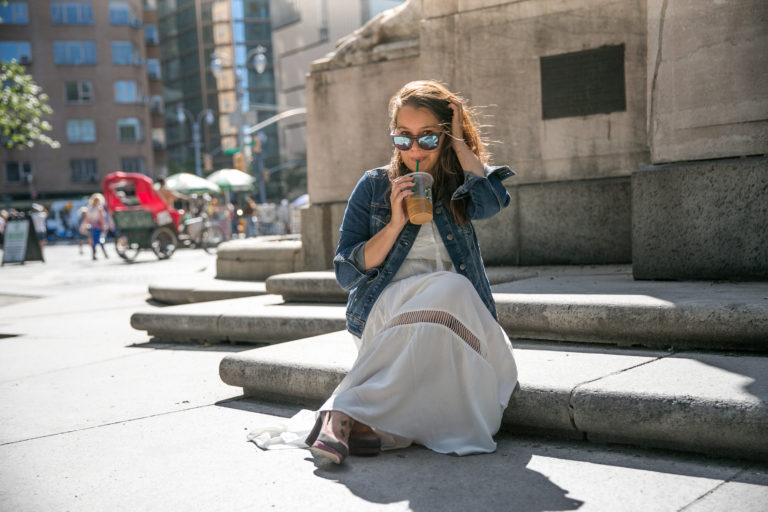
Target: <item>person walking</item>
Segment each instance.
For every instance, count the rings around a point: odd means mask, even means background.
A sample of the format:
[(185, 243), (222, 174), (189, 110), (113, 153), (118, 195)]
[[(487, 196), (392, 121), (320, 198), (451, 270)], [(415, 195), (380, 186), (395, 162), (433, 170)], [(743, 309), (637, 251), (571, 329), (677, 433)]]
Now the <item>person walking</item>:
[(88, 206), (81, 206), (78, 211), (78, 218), (77, 237), (79, 254), (83, 255), (83, 245), (87, 242), (90, 246), (90, 226), (88, 222)]
[(105, 248), (104, 241), (105, 230), (107, 227), (106, 213), (104, 207), (104, 196), (99, 193), (95, 193), (90, 196), (86, 217), (90, 230), (90, 239), (92, 251), (92, 259), (96, 261), (97, 257), (96, 246), (100, 245), (105, 258), (109, 258)]

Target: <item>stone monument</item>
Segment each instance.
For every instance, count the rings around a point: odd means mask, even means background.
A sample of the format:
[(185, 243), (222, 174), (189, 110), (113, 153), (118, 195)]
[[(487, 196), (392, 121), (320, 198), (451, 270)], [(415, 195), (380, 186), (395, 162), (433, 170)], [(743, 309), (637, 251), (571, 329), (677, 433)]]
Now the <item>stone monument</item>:
[(307, 270), (330, 269), (346, 199), (364, 170), (387, 164), (391, 153), (387, 115), (387, 100), (407, 81), (426, 78), (439, 79), (479, 109), (494, 163), (510, 165), (519, 174), (505, 182), (513, 203), (494, 219), (475, 223), (487, 265), (519, 265), (632, 263), (637, 279), (768, 278), (768, 175), (765, 157), (768, 145), (768, 4), (759, 0), (698, 2), (573, 0), (558, 2), (528, 0), (411, 0), (377, 17), (339, 43), (336, 52), (312, 64), (308, 78), (308, 187), (312, 204), (301, 219), (305, 263)]

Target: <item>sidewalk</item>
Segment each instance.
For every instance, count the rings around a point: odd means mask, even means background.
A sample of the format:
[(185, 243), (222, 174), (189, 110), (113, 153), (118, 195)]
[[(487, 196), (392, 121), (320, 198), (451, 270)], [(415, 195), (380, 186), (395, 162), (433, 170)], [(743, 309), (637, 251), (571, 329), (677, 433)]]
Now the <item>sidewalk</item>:
[(250, 346), (226, 344), (204, 345), (151, 343), (146, 333), (130, 328), (130, 315), (141, 309), (169, 310), (148, 303), (148, 285), (173, 275), (182, 280), (210, 267), (212, 260), (200, 251), (178, 251), (171, 260), (161, 263), (148, 257), (132, 266), (113, 260), (88, 263), (77, 258), (77, 248), (46, 248), (46, 263), (0, 268), (0, 461), (0, 511), (187, 510), (332, 510), (348, 511), (389, 510), (444, 511), (462, 510), (701, 511), (723, 510), (762, 511), (768, 499), (768, 465), (745, 461), (501, 433), (495, 454), (463, 457), (440, 455), (417, 447), (387, 453), (375, 458), (351, 458), (344, 467), (315, 466), (307, 450), (263, 452), (244, 439), (254, 424), (291, 417), (299, 407), (241, 398), (241, 389), (224, 384), (217, 375), (224, 356), (242, 354)]

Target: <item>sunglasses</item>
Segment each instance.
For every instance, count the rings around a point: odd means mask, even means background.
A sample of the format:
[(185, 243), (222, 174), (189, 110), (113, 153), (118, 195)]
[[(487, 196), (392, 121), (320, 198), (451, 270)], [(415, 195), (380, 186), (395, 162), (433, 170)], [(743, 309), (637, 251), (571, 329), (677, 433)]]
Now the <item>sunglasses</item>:
[(440, 133), (434, 134), (429, 134), (418, 137), (411, 137), (392, 133), (393, 144), (398, 150), (405, 151), (410, 150), (413, 144), (413, 141), (416, 141), (419, 147), (424, 150), (433, 150), (438, 147), (439, 141)]

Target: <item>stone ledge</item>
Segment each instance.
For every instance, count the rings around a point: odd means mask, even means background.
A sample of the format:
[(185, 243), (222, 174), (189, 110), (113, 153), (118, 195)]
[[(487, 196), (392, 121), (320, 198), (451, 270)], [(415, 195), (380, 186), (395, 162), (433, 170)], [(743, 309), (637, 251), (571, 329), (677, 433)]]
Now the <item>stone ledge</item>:
[[(265, 282), (267, 293), (282, 295), (285, 301), (329, 302), (336, 303), (346, 303), (348, 293), (339, 286), (332, 270), (316, 271), (297, 272), (270, 276)], [(560, 273), (567, 273), (594, 272), (594, 267), (577, 267), (570, 269), (555, 267), (532, 268), (505, 266), (495, 266), (486, 268), (489, 280), (492, 285), (525, 279), (538, 276), (542, 269), (553, 270)], [(606, 266), (605, 272), (625, 271), (626, 266)]]
[[(712, 354), (683, 353), (673, 354), (660, 351), (622, 350), (606, 355), (583, 347), (565, 347), (549, 344), (519, 343), (514, 348), (520, 376), (520, 388), (513, 397), (504, 415), (502, 429), (540, 431), (597, 441), (608, 441), (768, 461), (768, 439), (763, 435), (768, 426), (768, 383), (756, 380), (768, 371), (768, 358)], [(287, 399), (297, 403), (319, 405), (332, 391), (354, 362), (356, 354), (351, 335), (343, 331), (242, 352), (225, 357), (220, 364), (220, 376), (226, 384), (243, 388), (245, 395), (261, 399)]]
[(541, 277), (495, 286), (494, 291), (500, 323), (510, 337), (630, 345), (667, 348), (734, 349), (766, 352), (768, 345), (768, 283), (672, 282), (633, 281), (629, 274), (618, 273), (614, 275)]
[(149, 285), (148, 290), (153, 299), (162, 303), (176, 305), (246, 297), (267, 294), (264, 282), (254, 281), (242, 281), (215, 279), (211, 277), (205, 280), (189, 283), (189, 280), (170, 282), (153, 283)]
[(284, 305), (280, 296), (264, 295), (263, 296), (217, 301), (213, 303), (188, 304), (159, 309), (135, 312), (131, 317), (131, 327), (145, 331), (157, 341), (170, 342), (217, 342), (276, 343), (339, 330), (345, 328), (345, 310), (343, 306), (316, 305), (310, 306), (298, 304)]
[(216, 264), (216, 277), (220, 279), (234, 279), (259, 281), (275, 274), (300, 271), (303, 267), (302, 241), (297, 237), (273, 236), (275, 237), (259, 237), (228, 241), (221, 244), (218, 248)]

